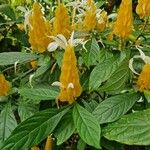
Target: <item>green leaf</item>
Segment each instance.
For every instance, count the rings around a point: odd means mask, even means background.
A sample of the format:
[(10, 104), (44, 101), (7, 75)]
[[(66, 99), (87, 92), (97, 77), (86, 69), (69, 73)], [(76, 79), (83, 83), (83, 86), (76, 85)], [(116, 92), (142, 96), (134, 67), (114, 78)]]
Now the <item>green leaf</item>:
[(148, 110), (141, 111), (126, 115), (117, 121), (108, 125), (109, 126), (104, 127), (103, 132), (104, 137), (110, 140), (114, 140), (119, 142), (122, 143), (130, 145), (150, 145), (150, 109), (146, 109)]
[(88, 41), (85, 46), (87, 50), (85, 52), (83, 56), (84, 61), (87, 66), (89, 67), (90, 65), (94, 65), (99, 58), (99, 54), (100, 50), (99, 46), (95, 38), (92, 38), (92, 40)]
[(36, 114), (30, 118), (19, 124), (17, 128), (13, 131), (9, 138), (5, 141), (1, 149), (2, 150), (20, 150), (18, 149), (26, 150), (32, 147), (33, 146), (37, 145), (51, 133), (55, 128), (63, 116), (68, 112), (71, 107), (70, 106), (64, 109), (50, 109), (43, 111), (40, 112)]
[(15, 64), (15, 62), (21, 63), (33, 60), (38, 58), (39, 56), (35, 54), (28, 53), (18, 52), (3, 52), (5, 53), (0, 53), (0, 66), (7, 65)]
[(101, 138), (101, 145), (108, 150), (125, 150), (124, 147), (124, 145), (120, 143), (118, 143), (114, 141), (110, 141), (104, 138)]
[(11, 133), (17, 125), (17, 123), (15, 119), (15, 117), (12, 111), (11, 106), (10, 104), (6, 104), (4, 108), (2, 110), (0, 116), (0, 141), (2, 141), (2, 142), (6, 140)]
[(123, 63), (122, 62), (120, 66), (119, 64), (119, 66), (116, 70), (107, 81), (103, 86), (99, 88), (99, 91), (108, 91), (106, 92), (111, 91), (115, 91), (122, 90), (122, 89), (125, 85), (126, 80), (127, 82), (129, 71), (128, 63), (129, 62), (125, 61)]
[(46, 72), (50, 67), (50, 63), (48, 63), (44, 65), (39, 67), (34, 74), (33, 78), (39, 77), (40, 76)]
[(103, 82), (110, 78), (110, 77), (116, 69), (117, 67), (117, 60), (116, 62), (114, 58), (110, 58), (103, 62), (98, 64), (93, 70), (90, 75), (89, 84), (89, 89), (92, 90), (97, 90), (97, 89), (101, 84)]
[(23, 121), (30, 117), (38, 111), (38, 109), (37, 105), (36, 105), (32, 103), (26, 102), (26, 101), (22, 99), (22, 100), (19, 101), (18, 110), (18, 111), (21, 121)]
[(78, 104), (76, 103), (75, 107), (74, 105), (73, 114), (73, 118), (76, 129), (83, 141), (92, 146), (98, 148), (100, 148), (100, 137), (101, 131), (100, 126), (98, 122), (94, 116), (89, 112)]
[(104, 49), (102, 49), (99, 54), (99, 58), (98, 62), (101, 63), (113, 57), (113, 53), (108, 50)]
[(23, 88), (19, 89), (20, 96), (21, 95), (26, 98), (34, 100), (54, 100), (57, 96), (58, 95), (58, 91), (57, 91), (53, 88)]
[(64, 52), (60, 51), (55, 51), (55, 58), (57, 63), (60, 68), (61, 66)]
[(9, 5), (5, 4), (1, 5), (0, 6), (0, 13), (1, 13), (7, 16), (12, 20), (15, 21), (16, 19), (16, 18), (15, 14), (13, 10)]
[(95, 100), (91, 100), (90, 102), (84, 101), (83, 102), (85, 109), (89, 111), (91, 114), (95, 108), (96, 108), (98, 104)]
[(150, 91), (144, 91), (144, 94), (148, 102), (149, 104), (150, 102)]
[(78, 143), (77, 144), (77, 150), (85, 150), (86, 144), (82, 139), (79, 139)]
[(62, 119), (58, 125), (55, 131), (54, 130), (54, 134), (57, 138), (57, 145), (59, 145), (68, 140), (73, 133), (74, 133), (75, 129), (74, 123), (73, 120), (72, 113), (68, 112)]
[(131, 108), (132, 108), (132, 107), (137, 100), (139, 100), (139, 95), (135, 93), (124, 93), (126, 94), (116, 95), (118, 96), (113, 96), (109, 98), (108, 98), (100, 103), (95, 109), (93, 112), (93, 114), (98, 120), (100, 124), (111, 122), (112, 122), (118, 119), (123, 115)]

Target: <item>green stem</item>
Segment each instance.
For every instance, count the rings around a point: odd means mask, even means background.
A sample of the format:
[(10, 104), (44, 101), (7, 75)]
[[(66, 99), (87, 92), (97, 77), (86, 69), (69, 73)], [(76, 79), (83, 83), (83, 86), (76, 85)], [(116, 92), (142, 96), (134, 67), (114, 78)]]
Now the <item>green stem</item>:
[(140, 37), (140, 35), (141, 37), (143, 33), (149, 20), (149, 18), (148, 16), (145, 20), (144, 26), (141, 32), (137, 37), (136, 39), (137, 41)]

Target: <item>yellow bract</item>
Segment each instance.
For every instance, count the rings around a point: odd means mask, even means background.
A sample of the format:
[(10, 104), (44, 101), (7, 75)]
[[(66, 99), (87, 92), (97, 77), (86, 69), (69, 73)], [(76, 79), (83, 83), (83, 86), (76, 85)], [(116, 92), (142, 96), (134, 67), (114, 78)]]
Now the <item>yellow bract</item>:
[(55, 19), (53, 25), (53, 35), (56, 35), (61, 34), (65, 36), (67, 38), (69, 38), (70, 37), (71, 29), (70, 19), (67, 8), (63, 5), (65, 4), (59, 4), (56, 9), (55, 12)]
[(31, 45), (33, 50), (38, 52), (39, 53), (44, 53), (42, 52), (46, 51), (48, 45), (51, 41), (51, 40), (48, 36), (52, 35), (51, 34), (51, 26), (49, 22), (44, 18), (44, 15), (41, 9), (42, 9), (41, 5), (39, 3), (35, 2), (33, 5), (33, 9), (32, 13), (29, 18), (29, 42)]
[(63, 58), (61, 70), (60, 80), (61, 86), (62, 84), (60, 91), (61, 89), (59, 96), (58, 95), (58, 100), (62, 101), (62, 102), (66, 101), (70, 104), (74, 102), (76, 97), (80, 96), (82, 90), (79, 79), (77, 64), (76, 55), (75, 57), (74, 47), (68, 44), (65, 50), (64, 56)]
[[(48, 136), (46, 141), (45, 148), (44, 150), (52, 150), (52, 137), (50, 136)], [(41, 149), (36, 146), (35, 146), (30, 149), (32, 150), (39, 150)]]
[(123, 39), (129, 38), (127, 37), (131, 34), (132, 28), (132, 0), (122, 0), (119, 10), (118, 14), (117, 19), (114, 26), (113, 33)]
[(0, 96), (7, 96), (10, 89), (10, 85), (8, 81), (6, 80), (4, 75), (2, 74), (0, 74)]
[(45, 146), (45, 149), (43, 150), (52, 150), (52, 137), (50, 136), (48, 136), (47, 139)]
[(139, 76), (137, 83), (137, 85), (140, 91), (149, 90), (150, 90), (150, 64), (145, 64), (141, 73)]
[(86, 31), (90, 31), (94, 29), (96, 25), (97, 21), (96, 16), (96, 8), (95, 4), (93, 0), (89, 0), (88, 2), (87, 0), (87, 9), (85, 13), (85, 17), (83, 21), (83, 26)]
[(41, 150), (39, 148), (35, 146), (36, 147), (32, 147), (31, 150)]
[(148, 0), (138, 0), (138, 4), (136, 8), (136, 13), (141, 17), (139, 18), (148, 17), (150, 16), (150, 1)]

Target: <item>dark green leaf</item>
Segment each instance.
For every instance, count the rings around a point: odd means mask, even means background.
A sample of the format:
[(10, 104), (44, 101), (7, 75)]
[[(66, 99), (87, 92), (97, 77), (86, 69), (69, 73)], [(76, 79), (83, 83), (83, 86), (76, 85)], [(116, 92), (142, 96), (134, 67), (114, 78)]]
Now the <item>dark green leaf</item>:
[(144, 94), (148, 102), (149, 104), (150, 102), (150, 91), (144, 91)]
[(1, 13), (7, 16), (12, 20), (14, 20), (12, 21), (16, 20), (15, 14), (13, 10), (9, 5), (5, 4), (1, 5), (0, 6), (0, 13)]
[(17, 123), (15, 119), (15, 117), (12, 111), (11, 106), (10, 104), (6, 104), (4, 108), (2, 110), (0, 116), (0, 141), (2, 141), (2, 142), (8, 138), (8, 137), (17, 125)]
[(53, 100), (57, 97), (58, 93), (59, 92), (52, 88), (22, 88), (18, 90), (20, 91), (19, 92), (23, 97), (35, 100), (39, 101), (37, 100)]
[(77, 144), (77, 150), (85, 150), (86, 144), (82, 139), (79, 139), (78, 143)]
[(90, 102), (84, 101), (83, 102), (84, 106), (86, 109), (87, 110), (91, 113), (92, 113), (95, 108), (96, 108), (98, 104), (95, 100), (91, 100)]
[(59, 65), (60, 68), (61, 66), (63, 57), (63, 53), (65, 53), (61, 51), (56, 51), (55, 53), (55, 57), (58, 65)]
[(100, 50), (99, 46), (95, 38), (92, 38), (92, 40), (88, 41), (85, 46), (87, 50), (85, 52), (83, 56), (84, 61), (87, 66), (94, 65), (99, 58), (99, 54)]
[(83, 141), (92, 146), (98, 148), (100, 148), (100, 137), (101, 131), (100, 126), (98, 122), (94, 116), (89, 112), (78, 104), (76, 103), (75, 107), (74, 105), (73, 114), (73, 118), (75, 126), (77, 129), (77, 131), (82, 139), (83, 139)]
[(37, 105), (36, 105), (32, 103), (27, 102), (24, 100), (20, 100), (19, 102), (18, 111), (21, 121), (23, 121), (30, 117), (38, 111), (38, 109)]
[(101, 139), (101, 145), (108, 150), (125, 150), (124, 147), (124, 145), (120, 143), (118, 143), (114, 141), (110, 141), (106, 139), (102, 138)]
[(17, 150), (21, 149), (23, 150), (27, 150), (33, 146), (37, 145), (51, 133), (55, 128), (63, 116), (69, 111), (70, 107), (70, 106), (64, 109), (50, 109), (43, 111), (40, 112), (36, 114), (30, 118), (19, 124), (17, 128), (13, 131), (9, 138), (5, 141), (3, 146), (2, 146), (1, 150)]
[(62, 119), (58, 125), (55, 131), (54, 132), (54, 133), (57, 138), (57, 145), (59, 145), (63, 143), (64, 142), (69, 139), (70, 136), (74, 133), (75, 129), (73, 120), (72, 113), (68, 112)]
[(99, 58), (98, 62), (101, 63), (113, 57), (113, 53), (110, 53), (112, 52), (105, 50), (107, 49), (102, 49), (99, 54)]
[(97, 90), (97, 89), (101, 84), (103, 82), (110, 78), (110, 77), (116, 69), (117, 67), (117, 60), (116, 62), (114, 58), (109, 58), (111, 59), (108, 59), (105, 61), (97, 65), (93, 70), (90, 75), (89, 85), (89, 89), (92, 90)]
[(15, 62), (22, 63), (24, 62), (33, 60), (38, 58), (39, 56), (35, 54), (28, 53), (18, 52), (8, 52), (6, 53), (5, 51), (4, 53), (0, 53), (0, 66), (7, 65), (15, 64)]
[(116, 95), (118, 96), (113, 96), (105, 100), (99, 104), (93, 112), (93, 115), (97, 118), (100, 123), (100, 124), (110, 122), (112, 122), (118, 119), (128, 111), (134, 104), (138, 99), (139, 101), (139, 95), (135, 93), (124, 93), (126, 94)]
[(150, 109), (148, 109), (146, 110), (137, 112), (130, 114), (127, 115), (123, 117), (117, 121), (108, 125), (109, 126), (104, 127), (103, 132), (104, 137), (105, 137), (110, 140), (113, 140), (130, 145), (150, 145)]
[(34, 74), (33, 78), (34, 77), (35, 78), (40, 76), (46, 72), (50, 67), (50, 63), (47, 63), (47, 64), (39, 67)]
[(107, 82), (101, 87), (100, 86), (99, 91), (116, 91), (121, 90), (124, 86), (128, 78), (129, 71), (128, 62), (126, 61), (124, 61), (116, 70), (111, 76)]

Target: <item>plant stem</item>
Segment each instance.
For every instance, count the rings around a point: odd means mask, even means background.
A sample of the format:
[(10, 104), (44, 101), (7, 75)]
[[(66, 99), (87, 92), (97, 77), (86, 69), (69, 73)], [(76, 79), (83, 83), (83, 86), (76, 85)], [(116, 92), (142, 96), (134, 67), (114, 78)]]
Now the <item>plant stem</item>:
[(137, 41), (140, 37), (140, 35), (141, 37), (143, 33), (149, 20), (149, 18), (148, 16), (145, 20), (144, 26), (141, 32), (137, 37), (136, 39)]

